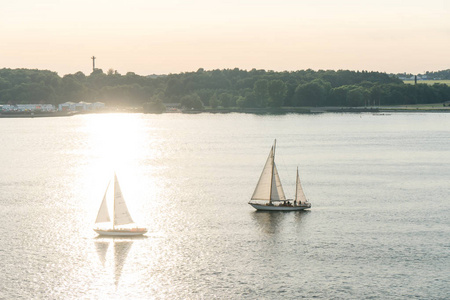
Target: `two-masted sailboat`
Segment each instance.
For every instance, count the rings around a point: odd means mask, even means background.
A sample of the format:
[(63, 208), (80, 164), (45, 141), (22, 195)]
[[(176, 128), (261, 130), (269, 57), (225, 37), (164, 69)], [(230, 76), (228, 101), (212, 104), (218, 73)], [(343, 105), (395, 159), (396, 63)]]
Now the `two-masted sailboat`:
[[(122, 193), (120, 187), (116, 174), (114, 172), (114, 178), (108, 183), (95, 223), (94, 231), (100, 235), (117, 236), (135, 236), (144, 234), (147, 232), (147, 228), (137, 227), (135, 224), (129, 212)], [(112, 190), (113, 204), (113, 217), (111, 221), (107, 203)]]
[(297, 168), (296, 188), (295, 199), (286, 199), (279, 175), (277, 169), (275, 162), (275, 156), (276, 140), (275, 140), (270, 152), (263, 170), (249, 204), (257, 210), (272, 211), (297, 211), (307, 209), (311, 207), (311, 203), (308, 202), (302, 188)]

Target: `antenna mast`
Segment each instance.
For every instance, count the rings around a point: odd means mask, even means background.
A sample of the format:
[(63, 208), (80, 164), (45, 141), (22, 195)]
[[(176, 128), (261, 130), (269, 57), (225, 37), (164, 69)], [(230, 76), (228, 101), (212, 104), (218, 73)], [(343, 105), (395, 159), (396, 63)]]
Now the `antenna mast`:
[(91, 58), (93, 61), (93, 71), (95, 71), (95, 61), (96, 57), (94, 56), (91, 57)]

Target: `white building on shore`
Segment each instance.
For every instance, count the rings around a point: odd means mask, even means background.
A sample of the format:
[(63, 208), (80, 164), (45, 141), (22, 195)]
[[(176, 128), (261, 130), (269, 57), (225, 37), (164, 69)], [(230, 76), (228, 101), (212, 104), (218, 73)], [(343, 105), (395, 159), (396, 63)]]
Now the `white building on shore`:
[(60, 111), (93, 111), (105, 108), (105, 104), (101, 102), (90, 103), (82, 101), (81, 101), (77, 103), (73, 102), (64, 102), (66, 103), (59, 104), (58, 109)]
[(105, 108), (105, 103), (99, 102), (94, 102), (96, 103), (92, 103), (91, 106), (93, 110), (96, 110)]
[(35, 111), (50, 112), (54, 112), (55, 110), (55, 106), (51, 104), (5, 104), (7, 105), (2, 105), (0, 110), (4, 112), (31, 112)]
[(64, 102), (66, 103), (59, 104), (58, 109), (60, 111), (75, 111), (76, 109), (76, 103), (72, 102)]

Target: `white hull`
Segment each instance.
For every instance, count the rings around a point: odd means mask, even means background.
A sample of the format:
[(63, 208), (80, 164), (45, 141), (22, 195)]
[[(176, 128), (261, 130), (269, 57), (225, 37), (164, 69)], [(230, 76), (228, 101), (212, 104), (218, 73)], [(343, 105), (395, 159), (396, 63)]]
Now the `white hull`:
[(295, 206), (291, 206), (265, 205), (257, 204), (253, 203), (249, 203), (251, 206), (258, 210), (265, 211), (299, 211), (303, 210), (308, 209), (312, 206), (310, 205)]
[(133, 228), (131, 229), (94, 229), (94, 231), (100, 235), (111, 236), (136, 236), (145, 234), (148, 230), (144, 228)]

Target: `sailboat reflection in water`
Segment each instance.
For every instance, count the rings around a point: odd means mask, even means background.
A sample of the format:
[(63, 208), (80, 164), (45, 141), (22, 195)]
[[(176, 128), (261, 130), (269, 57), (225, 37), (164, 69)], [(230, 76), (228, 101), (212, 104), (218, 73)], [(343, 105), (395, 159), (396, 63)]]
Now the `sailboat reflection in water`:
[[(94, 231), (100, 235), (115, 236), (133, 236), (142, 235), (147, 232), (147, 228), (137, 227), (130, 215), (122, 193), (120, 187), (116, 174), (114, 173), (111, 186), (111, 181), (109, 182), (96, 218)], [(112, 222), (109, 214), (107, 202), (108, 197), (111, 193), (112, 188), (113, 206), (113, 217)]]
[[(114, 259), (114, 283), (117, 289), (119, 282), (125, 262), (125, 261), (133, 243), (134, 242), (129, 240), (119, 241), (113, 240), (112, 242), (114, 247), (113, 251)], [(107, 255), (107, 251), (111, 242), (104, 240), (106, 241), (96, 241), (95, 244), (97, 253), (101, 262), (104, 268), (107, 261), (106, 257)]]

